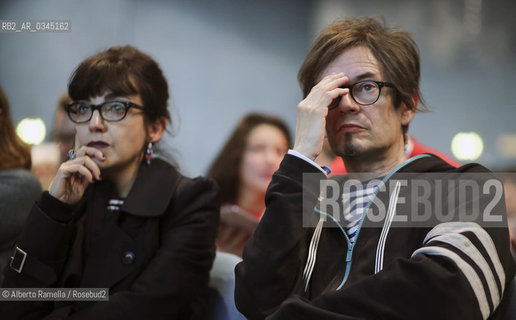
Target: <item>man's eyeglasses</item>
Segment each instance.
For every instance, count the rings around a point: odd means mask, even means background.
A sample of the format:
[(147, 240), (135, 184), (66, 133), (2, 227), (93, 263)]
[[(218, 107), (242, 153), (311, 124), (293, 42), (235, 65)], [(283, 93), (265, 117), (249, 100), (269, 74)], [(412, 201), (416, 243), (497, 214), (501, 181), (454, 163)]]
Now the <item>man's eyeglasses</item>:
[(94, 111), (98, 110), (101, 117), (104, 121), (114, 122), (123, 120), (126, 116), (129, 109), (132, 108), (143, 110), (143, 107), (127, 101), (107, 101), (101, 104), (97, 105), (81, 102), (74, 102), (66, 106), (66, 110), (69, 117), (74, 123), (85, 123), (91, 120)]
[[(362, 80), (350, 85), (343, 86), (340, 88), (349, 88), (350, 95), (357, 104), (364, 105), (370, 105), (375, 103), (379, 98), (383, 87), (390, 87), (394, 88), (394, 85), (391, 83), (372, 80)], [(329, 107), (329, 110), (336, 108), (339, 104), (342, 97), (340, 96), (333, 100)]]

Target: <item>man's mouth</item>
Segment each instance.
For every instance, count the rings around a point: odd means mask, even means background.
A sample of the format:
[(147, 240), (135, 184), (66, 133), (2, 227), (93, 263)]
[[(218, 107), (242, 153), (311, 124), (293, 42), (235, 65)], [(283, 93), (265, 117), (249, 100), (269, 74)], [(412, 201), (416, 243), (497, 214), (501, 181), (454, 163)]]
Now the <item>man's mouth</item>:
[(358, 132), (364, 130), (364, 128), (356, 124), (351, 123), (347, 123), (340, 126), (338, 131), (340, 132), (351, 133)]

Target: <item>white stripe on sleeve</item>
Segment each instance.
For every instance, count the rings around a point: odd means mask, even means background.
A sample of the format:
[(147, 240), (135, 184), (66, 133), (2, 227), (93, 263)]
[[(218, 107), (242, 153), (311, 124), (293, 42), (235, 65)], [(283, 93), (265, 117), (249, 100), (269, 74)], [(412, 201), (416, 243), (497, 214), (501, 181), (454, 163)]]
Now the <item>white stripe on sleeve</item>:
[(506, 279), (504, 270), (500, 260), (494, 243), (490, 235), (476, 223), (470, 222), (449, 222), (445, 223), (442, 223), (433, 228), (427, 235), (424, 240), (426, 244), (431, 238), (445, 234), (451, 233), (460, 234), (458, 233), (471, 232), (475, 234), (475, 235), (484, 247), (496, 271), (497, 276), (500, 281), (502, 290), (500, 296), (502, 296), (505, 288), (505, 281)]
[[(500, 302), (500, 293), (497, 288), (496, 283), (495, 277), (485, 258), (467, 237), (461, 234), (449, 233), (451, 234), (445, 234), (434, 238), (430, 241), (440, 241), (451, 245), (459, 250), (468, 256), (481, 270), (487, 282), (489, 290), (491, 296), (491, 300), (494, 307), (496, 309)], [(502, 286), (503, 289), (503, 283)]]
[(435, 255), (447, 257), (448, 258), (455, 262), (467, 279), (473, 290), (478, 302), (479, 306), (483, 319), (487, 319), (490, 313), (489, 306), (483, 285), (474, 269), (467, 263), (458, 255), (452, 251), (448, 249), (442, 247), (432, 246), (427, 247), (423, 247), (415, 251), (412, 255), (413, 257), (419, 254)]

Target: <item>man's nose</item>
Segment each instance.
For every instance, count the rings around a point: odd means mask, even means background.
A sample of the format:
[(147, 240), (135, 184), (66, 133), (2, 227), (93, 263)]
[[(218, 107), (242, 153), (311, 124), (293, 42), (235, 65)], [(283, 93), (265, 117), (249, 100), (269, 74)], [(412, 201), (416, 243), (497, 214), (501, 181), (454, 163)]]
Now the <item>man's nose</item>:
[(356, 113), (360, 111), (360, 105), (355, 102), (351, 95), (351, 93), (348, 93), (341, 96), (337, 108), (342, 112), (347, 112)]

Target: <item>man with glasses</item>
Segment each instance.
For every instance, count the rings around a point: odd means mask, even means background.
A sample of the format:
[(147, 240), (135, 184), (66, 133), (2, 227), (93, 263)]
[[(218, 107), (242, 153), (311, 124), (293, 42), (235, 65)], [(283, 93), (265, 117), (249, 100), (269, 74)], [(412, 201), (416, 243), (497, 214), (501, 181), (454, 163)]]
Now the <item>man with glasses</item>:
[[(456, 169), (434, 155), (427, 154), (407, 160), (404, 151), (408, 127), (421, 101), (419, 55), (415, 44), (407, 32), (386, 27), (372, 18), (341, 20), (325, 28), (317, 39), (299, 71), (299, 78), (305, 99), (298, 104), (294, 149), (288, 152), (274, 176), (266, 194), (266, 211), (256, 231), (244, 250), (243, 261), (236, 268), (236, 304), (240, 311), (250, 319), (369, 319), (383, 318), (424, 319), (458, 319), (497, 318), (506, 304), (504, 294), (514, 272), (509, 250), (504, 204), (489, 194), (455, 200), (442, 197), (461, 189), (454, 184), (461, 173), (482, 172), (490, 176), (489, 170), (475, 164)], [(359, 174), (350, 188), (336, 188), (352, 181), (349, 176), (332, 178), (335, 183), (330, 183), (326, 177), (329, 170), (320, 167), (313, 161), (321, 151), (325, 129), (333, 151), (344, 160), (348, 172)], [(421, 208), (414, 180), (399, 178), (403, 173), (416, 173), (429, 188), (432, 199), (444, 199), (433, 208), (434, 215), (416, 225), (411, 214)], [(485, 228), (479, 220), (462, 221), (455, 213), (457, 208), (466, 205), (466, 213), (477, 214), (475, 204), (485, 207), (485, 203), (491, 203), (501, 221), (496, 227)], [(472, 184), (497, 181), (474, 175)], [(375, 207), (384, 214), (375, 220), (369, 210)], [(432, 177), (443, 172), (444, 185)], [(447, 219), (439, 219), (444, 212)]]

